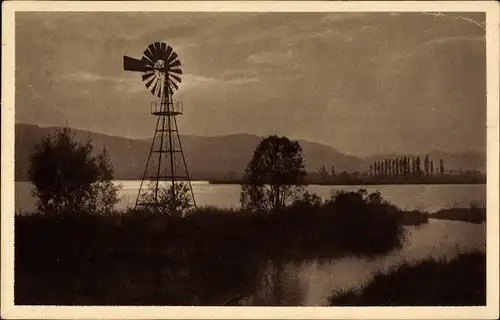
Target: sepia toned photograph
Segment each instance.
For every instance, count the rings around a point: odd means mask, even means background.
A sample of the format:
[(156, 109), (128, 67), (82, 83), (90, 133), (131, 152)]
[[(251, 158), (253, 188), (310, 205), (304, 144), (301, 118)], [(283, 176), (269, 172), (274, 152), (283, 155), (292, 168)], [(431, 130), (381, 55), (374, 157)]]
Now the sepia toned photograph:
[[(498, 126), (498, 99), (491, 109), (488, 89), (490, 66), (498, 67), (498, 47), (495, 66), (488, 59), (488, 14), (486, 10), (348, 10), (288, 10), (168, 10), (120, 10), (115, 3), (111, 11), (88, 10), (19, 10), (12, 17), (12, 106), (2, 101), (2, 231), (8, 214), (12, 231), (4, 238), (11, 242), (13, 306), (82, 306), (315, 307), (487, 307), (491, 288), (498, 290), (498, 279), (487, 277), (488, 254), (498, 255), (498, 234), (489, 234), (490, 222), (498, 233), (498, 196), (489, 196), (489, 187), (498, 188), (498, 158), (490, 158), (489, 119)], [(10, 130), (12, 150), (3, 142)], [(489, 211), (491, 201), (495, 201), (497, 212)], [(498, 11), (493, 28), (498, 35)]]

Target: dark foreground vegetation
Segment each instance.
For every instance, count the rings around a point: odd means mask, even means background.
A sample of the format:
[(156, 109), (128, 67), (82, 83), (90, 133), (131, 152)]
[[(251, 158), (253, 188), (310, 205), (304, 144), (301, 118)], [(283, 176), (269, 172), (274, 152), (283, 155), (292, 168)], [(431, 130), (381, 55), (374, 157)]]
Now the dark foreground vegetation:
[(404, 263), (387, 274), (380, 273), (376, 274), (371, 282), (365, 287), (358, 291), (352, 289), (334, 295), (331, 299), (331, 305), (338, 306), (480, 306), (486, 304), (486, 254), (478, 251), (469, 253), (461, 253), (453, 261), (427, 259), (412, 263)]
[(101, 305), (116, 304), (143, 305), (202, 305), (221, 304), (228, 296), (247, 291), (259, 283), (262, 266), (270, 260), (281, 262), (333, 257), (344, 254), (375, 255), (399, 247), (404, 239), (404, 233), (397, 216), (397, 209), (381, 200), (378, 194), (356, 193), (338, 193), (327, 203), (318, 203), (314, 197), (309, 196), (278, 212), (262, 213), (239, 210), (225, 210), (213, 208), (202, 208), (190, 213), (185, 217), (159, 216), (144, 212), (129, 212), (118, 215), (91, 215), (82, 213), (51, 216), (37, 214), (15, 217), (15, 304)]
[(455, 208), (443, 209), (429, 215), (429, 218), (435, 219), (450, 220), (463, 221), (473, 223), (483, 223), (486, 219), (486, 209), (478, 207), (472, 206), (469, 208)]

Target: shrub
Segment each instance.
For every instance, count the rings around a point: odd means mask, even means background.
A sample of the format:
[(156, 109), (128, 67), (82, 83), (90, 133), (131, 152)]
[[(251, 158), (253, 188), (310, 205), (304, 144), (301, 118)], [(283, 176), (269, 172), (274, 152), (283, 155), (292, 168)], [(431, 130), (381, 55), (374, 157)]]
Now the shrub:
[(29, 178), (35, 186), (33, 193), (37, 200), (36, 207), (38, 212), (48, 214), (59, 214), (80, 212), (109, 213), (118, 200), (117, 195), (118, 188), (113, 185), (111, 181), (113, 177), (113, 169), (105, 150), (98, 156), (92, 156), (93, 147), (90, 140), (79, 142), (75, 141), (73, 132), (67, 127), (51, 135), (44, 137), (40, 143), (36, 144), (30, 158)]
[(404, 238), (404, 231), (399, 222), (399, 209), (383, 200), (378, 192), (369, 194), (363, 188), (355, 192), (350, 192), (340, 191), (334, 194), (330, 200), (325, 204), (325, 209), (331, 216), (330, 220), (335, 236), (345, 249), (354, 250), (359, 250), (369, 252), (376, 252), (400, 246)]
[[(180, 216), (184, 215), (193, 205), (190, 188), (186, 183), (180, 182), (174, 183), (174, 188), (170, 185), (162, 184), (158, 186), (158, 193), (155, 198), (155, 188), (156, 182), (151, 181), (145, 193), (141, 194), (140, 201), (143, 205), (144, 209), (148, 210), (156, 214), (174, 216), (172, 215)], [(175, 201), (173, 201), (174, 197), (173, 190), (175, 193)]]

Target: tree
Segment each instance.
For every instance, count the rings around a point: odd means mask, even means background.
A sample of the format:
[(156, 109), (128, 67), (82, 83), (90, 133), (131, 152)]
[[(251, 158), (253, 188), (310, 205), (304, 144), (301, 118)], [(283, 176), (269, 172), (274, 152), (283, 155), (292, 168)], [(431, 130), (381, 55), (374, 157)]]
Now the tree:
[(240, 197), (240, 201), (243, 208), (254, 210), (269, 211), (277, 210), (286, 206), (294, 201), (304, 191), (306, 173), (302, 153), (302, 149), (297, 141), (291, 141), (287, 137), (269, 136), (260, 142), (254, 152), (253, 156), (246, 169)]
[(416, 172), (417, 176), (420, 176), (421, 171), (420, 162), (421, 164), (420, 158), (418, 155), (416, 158)]
[(111, 212), (114, 205), (118, 202), (117, 193), (118, 188), (112, 184), (113, 174), (113, 169), (105, 149), (99, 156), (92, 156), (93, 147), (90, 140), (79, 142), (75, 141), (73, 132), (69, 128), (65, 128), (45, 137), (40, 143), (36, 144), (30, 158), (29, 178), (36, 188), (33, 192), (37, 199), (36, 207), (39, 212), (47, 214), (86, 213), (106, 214)]
[(327, 180), (329, 176), (327, 171), (324, 165), (319, 169), (319, 171), (318, 172), (321, 180), (324, 181), (326, 181)]
[(429, 175), (429, 168), (430, 162), (429, 164), (429, 159), (428, 155), (425, 156), (424, 165), (424, 170), (426, 175)]
[(405, 155), (403, 158), (403, 174), (405, 177), (405, 179), (408, 175), (408, 159)]

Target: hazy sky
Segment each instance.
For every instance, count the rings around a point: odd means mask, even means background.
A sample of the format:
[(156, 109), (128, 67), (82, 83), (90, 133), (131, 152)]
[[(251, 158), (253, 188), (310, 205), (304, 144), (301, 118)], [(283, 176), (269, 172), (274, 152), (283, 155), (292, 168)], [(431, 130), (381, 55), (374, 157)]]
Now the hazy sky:
[(143, 50), (154, 41), (166, 41), (178, 53), (183, 65), (184, 77), (175, 98), (183, 101), (185, 114), (178, 118), (181, 134), (216, 135), (236, 133), (277, 134), (327, 143), (342, 152), (362, 156), (382, 152), (423, 152), (436, 149), (452, 151), (485, 150), (486, 85), (485, 30), (477, 24), (484, 22), (484, 13), (448, 14), (439, 17), (418, 13), (86, 13), (30, 13), (16, 12), (16, 121), (44, 126), (63, 125), (115, 135), (131, 137), (152, 136), (155, 118), (149, 114), (149, 103), (155, 98), (145, 88), (140, 74), (123, 71), (123, 54), (141, 58)]

